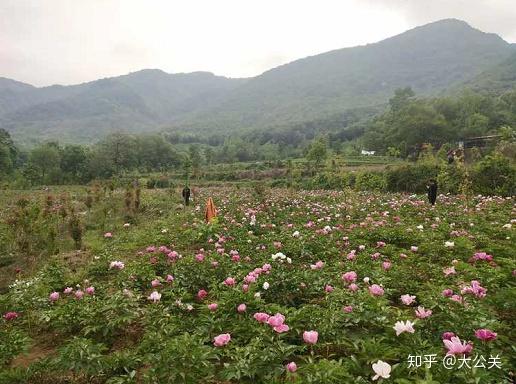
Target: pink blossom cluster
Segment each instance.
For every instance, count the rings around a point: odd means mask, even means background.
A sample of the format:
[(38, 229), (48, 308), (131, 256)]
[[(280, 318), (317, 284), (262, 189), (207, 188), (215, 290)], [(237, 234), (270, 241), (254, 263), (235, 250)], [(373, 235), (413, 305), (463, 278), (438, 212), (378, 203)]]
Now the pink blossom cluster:
[(274, 316), (262, 312), (258, 312), (252, 316), (259, 322), (264, 324), (268, 324), (275, 332), (280, 333), (286, 332), (289, 330), (289, 326), (285, 322), (285, 316), (280, 313), (276, 313)]
[(482, 298), (486, 296), (487, 290), (486, 288), (482, 287), (478, 281), (477, 280), (473, 280), (469, 286), (465, 286), (461, 291), (462, 294), (471, 294), (477, 297), (478, 298)]

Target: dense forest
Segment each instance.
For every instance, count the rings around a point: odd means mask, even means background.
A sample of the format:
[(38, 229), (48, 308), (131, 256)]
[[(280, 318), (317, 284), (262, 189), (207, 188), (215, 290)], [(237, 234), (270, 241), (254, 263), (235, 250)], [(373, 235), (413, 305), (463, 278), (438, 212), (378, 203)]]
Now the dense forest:
[(146, 172), (176, 170), (191, 166), (195, 168), (205, 165), (251, 161), (270, 161), (303, 157), (320, 162), (330, 154), (339, 155), (358, 155), (361, 149), (374, 150), (379, 154), (402, 158), (413, 157), (422, 144), (432, 144), (435, 151), (448, 142), (453, 148), (457, 141), (470, 137), (502, 132), (507, 136), (513, 135), (516, 124), (516, 91), (507, 92), (501, 95), (466, 91), (455, 97), (427, 98), (418, 98), (410, 88), (396, 89), (385, 110), (375, 115), (372, 109), (358, 110), (327, 119), (265, 131), (257, 130), (246, 133), (228, 135), (216, 134), (208, 136), (180, 133), (141, 134), (113, 133), (92, 146), (72, 144), (62, 145), (56, 141), (45, 142), (29, 150), (25, 150), (16, 146), (6, 130), (0, 131), (0, 178), (5, 181), (23, 180), (32, 185), (67, 183), (82, 183), (99, 178), (106, 178), (132, 171)]

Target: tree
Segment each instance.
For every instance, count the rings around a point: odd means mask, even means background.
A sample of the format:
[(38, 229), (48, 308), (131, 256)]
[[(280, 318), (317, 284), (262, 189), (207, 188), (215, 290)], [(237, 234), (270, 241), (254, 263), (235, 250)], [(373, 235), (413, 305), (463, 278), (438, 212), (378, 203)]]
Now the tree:
[(395, 90), (394, 95), (389, 101), (390, 107), (392, 112), (395, 113), (399, 112), (402, 108), (406, 107), (413, 98), (415, 94), (411, 87), (404, 88), (399, 88)]
[(214, 157), (214, 151), (212, 147), (210, 146), (209, 146), (205, 148), (204, 152), (204, 156), (208, 165), (211, 165), (213, 161)]
[(41, 183), (55, 183), (59, 181), (58, 179), (60, 175), (60, 164), (61, 158), (58, 145), (57, 147), (55, 143), (46, 143), (33, 149), (29, 155), (29, 167), (36, 171), (39, 177), (38, 177), (37, 181)]
[(309, 161), (314, 162), (317, 167), (320, 166), (327, 156), (327, 144), (325, 138), (321, 137), (312, 141), (309, 148), (306, 156)]
[(87, 150), (84, 146), (76, 145), (66, 145), (61, 152), (61, 160), (60, 165), (61, 169), (65, 174), (66, 178), (70, 181), (75, 181), (73, 182), (82, 181), (86, 181), (87, 166), (88, 158), (88, 154)]
[(17, 160), (18, 152), (8, 132), (0, 128), (0, 180), (11, 174), (13, 171)]

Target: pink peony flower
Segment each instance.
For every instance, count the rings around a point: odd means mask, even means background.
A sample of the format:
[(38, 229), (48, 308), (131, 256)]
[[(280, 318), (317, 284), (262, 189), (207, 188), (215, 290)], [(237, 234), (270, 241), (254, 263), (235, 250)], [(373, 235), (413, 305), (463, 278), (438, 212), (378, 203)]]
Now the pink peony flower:
[(358, 285), (354, 283), (353, 283), (349, 285), (348, 288), (350, 291), (355, 292), (359, 289)]
[(268, 324), (273, 327), (277, 327), (283, 324), (285, 320), (285, 316), (280, 313), (275, 314), (277, 315), (271, 316), (269, 317), (267, 321)]
[(498, 334), (488, 329), (479, 329), (475, 331), (475, 337), (483, 341), (490, 341), (496, 339), (497, 335)]
[(404, 296), (403, 294), (400, 298), (403, 304), (408, 305), (410, 305), (415, 302), (416, 296), (412, 295), (406, 294)]
[(78, 299), (82, 299), (83, 295), (84, 297), (84, 292), (81, 290), (77, 290), (74, 295), (76, 295), (74, 296)]
[(271, 316), (266, 313), (255, 313), (253, 316), (258, 322), (263, 323), (267, 323), (269, 318)]
[(155, 279), (151, 281), (151, 285), (153, 288), (157, 287), (161, 285), (161, 282), (157, 279)]
[(289, 330), (289, 326), (285, 324), (281, 324), (281, 325), (274, 327), (273, 328), (275, 332), (280, 333), (287, 332)]
[(388, 270), (391, 268), (392, 264), (392, 263), (388, 261), (384, 261), (382, 264), (382, 268), (387, 271)]
[(418, 247), (416, 246), (411, 246), (410, 250), (413, 252), (417, 252), (418, 251)]
[(420, 306), (415, 310), (416, 317), (423, 319), (428, 317), (432, 315), (432, 310), (426, 310), (424, 307)]
[(323, 268), (324, 264), (325, 263), (319, 260), (315, 264), (311, 264), (310, 267), (313, 270), (318, 270)]
[(203, 289), (202, 289), (198, 291), (197, 296), (200, 300), (203, 300), (208, 294), (208, 292)]
[(352, 283), (356, 281), (357, 279), (357, 275), (355, 271), (348, 271), (342, 275), (342, 280), (346, 281), (344, 282)]
[(3, 317), (6, 321), (10, 321), (15, 319), (19, 317), (19, 314), (17, 312), (11, 311), (4, 314)]
[(384, 289), (380, 286), (376, 284), (374, 284), (369, 287), (369, 292), (374, 296), (382, 296), (384, 293)]
[(91, 295), (89, 296), (94, 295), (95, 291), (95, 288), (92, 286), (88, 287), (85, 290), (86, 294)]
[(170, 283), (174, 281), (174, 277), (172, 275), (168, 274), (166, 277), (166, 282)]
[(52, 302), (54, 302), (58, 300), (60, 296), (58, 292), (52, 292), (49, 296), (49, 300)]
[(488, 254), (485, 252), (477, 252), (471, 257), (470, 262), (483, 261), (489, 261), (489, 262), (493, 260), (493, 256)]
[(325, 288), (325, 292), (330, 293), (335, 289), (330, 285), (326, 285)]
[(319, 332), (311, 330), (313, 331), (304, 331), (303, 335), (303, 339), (305, 343), (310, 344), (316, 344), (318, 340), (318, 333)]
[(286, 365), (286, 367), (287, 371), (292, 373), (296, 371), (297, 370), (297, 366), (295, 362), (291, 362)]
[(120, 270), (124, 269), (125, 265), (123, 262), (119, 261), (112, 261), (110, 264), (109, 270), (110, 269), (116, 269)]
[(463, 300), (462, 296), (455, 294), (451, 296), (450, 299), (456, 302), (461, 303), (462, 303)]
[(444, 332), (442, 335), (442, 339), (445, 340), (451, 340), (452, 337), (455, 337), (455, 334), (452, 332)]
[(210, 303), (212, 304), (208, 304), (208, 309), (213, 312), (217, 310), (218, 306), (218, 304), (214, 303)]
[(237, 311), (240, 313), (242, 313), (246, 311), (246, 304), (240, 304), (239, 306), (238, 304)]
[(228, 277), (224, 282), (225, 285), (228, 286), (234, 286), (235, 284), (235, 279), (231, 277)]
[(107, 232), (104, 234), (104, 238), (112, 238), (113, 236), (111, 232)]
[(472, 282), (471, 280), (471, 285), (469, 286), (464, 287), (461, 291), (462, 294), (472, 294), (478, 298), (482, 298), (486, 296), (487, 290), (486, 288), (482, 287), (478, 281), (477, 280), (473, 280)]
[(442, 296), (447, 297), (451, 297), (453, 295), (453, 291), (450, 289), (446, 289), (442, 291)]
[(350, 305), (346, 306), (345, 306), (342, 308), (343, 312), (347, 313), (351, 313), (353, 311), (353, 307)]
[(447, 350), (447, 355), (462, 355), (469, 354), (473, 348), (473, 346), (471, 343), (461, 342), (462, 341), (458, 337), (454, 336), (449, 340), (443, 340), (443, 342), (448, 351)]
[(219, 347), (225, 346), (226, 345), (230, 342), (231, 338), (231, 335), (228, 333), (224, 333), (226, 334), (221, 334), (215, 337), (214, 336), (213, 342), (214, 346)]

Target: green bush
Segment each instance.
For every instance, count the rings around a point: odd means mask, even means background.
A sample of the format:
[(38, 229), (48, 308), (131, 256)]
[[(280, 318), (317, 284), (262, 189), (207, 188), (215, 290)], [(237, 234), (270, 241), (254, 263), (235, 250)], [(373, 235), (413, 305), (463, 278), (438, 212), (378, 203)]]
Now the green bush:
[(475, 165), (472, 175), (473, 188), (475, 192), (487, 195), (496, 195), (511, 196), (516, 193), (516, 166), (511, 163), (510, 159), (500, 154), (496, 153), (493, 155), (488, 156)]
[(428, 164), (415, 164), (413, 165), (407, 165), (386, 170), (386, 179), (387, 189), (390, 191), (402, 191), (416, 193), (424, 193), (429, 179), (436, 178), (439, 171), (438, 165)]
[(355, 188), (359, 190), (364, 190), (381, 191), (385, 189), (387, 184), (386, 183), (385, 175), (379, 172), (360, 172), (356, 174)]

